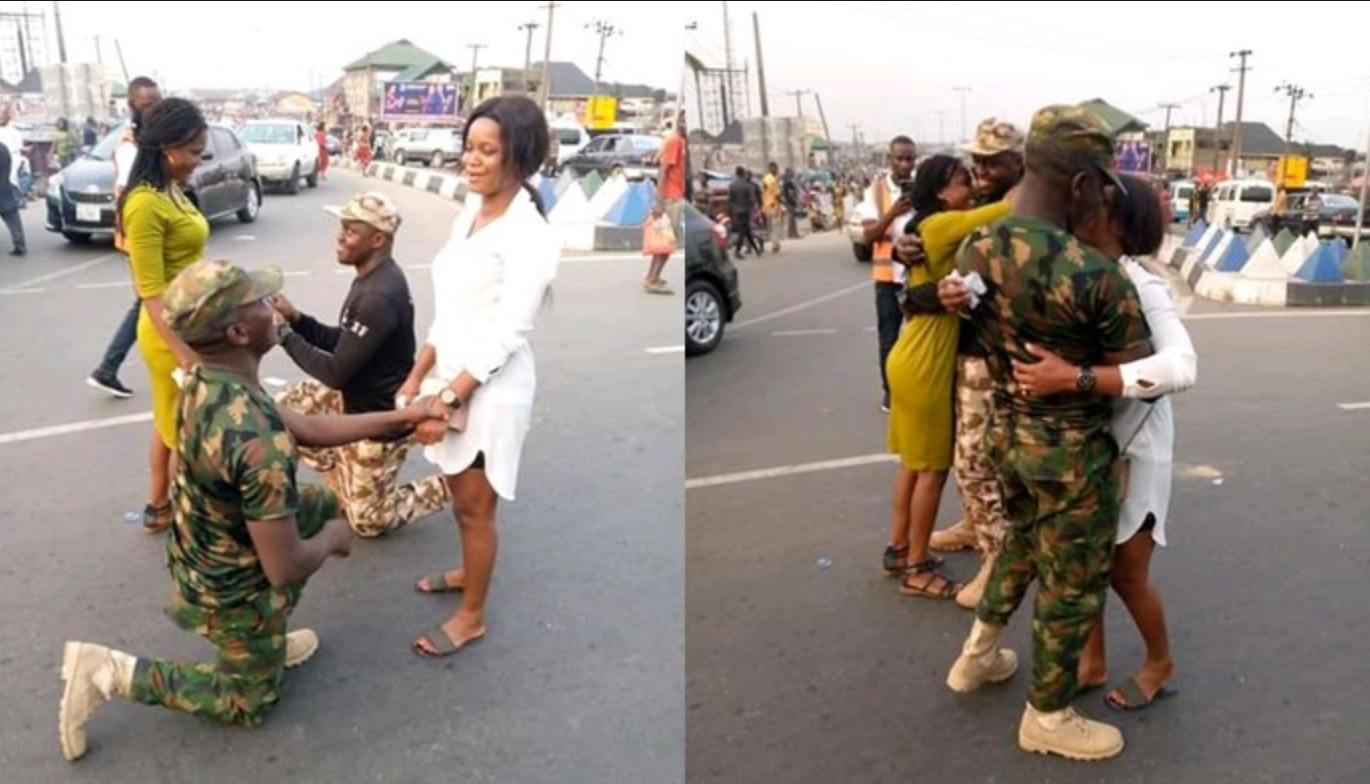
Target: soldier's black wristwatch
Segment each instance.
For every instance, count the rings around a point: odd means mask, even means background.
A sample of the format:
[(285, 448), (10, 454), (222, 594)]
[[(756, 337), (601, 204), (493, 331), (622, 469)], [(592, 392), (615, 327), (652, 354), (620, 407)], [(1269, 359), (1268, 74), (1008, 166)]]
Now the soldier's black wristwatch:
[(1092, 367), (1088, 365), (1084, 365), (1078, 370), (1076, 381), (1076, 386), (1079, 391), (1086, 393), (1090, 393), (1094, 391), (1096, 384), (1096, 377)]

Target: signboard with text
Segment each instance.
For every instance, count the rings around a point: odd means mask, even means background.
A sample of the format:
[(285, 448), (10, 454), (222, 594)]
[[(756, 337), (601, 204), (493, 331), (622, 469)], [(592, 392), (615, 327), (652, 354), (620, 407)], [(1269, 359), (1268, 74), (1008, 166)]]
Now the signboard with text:
[(457, 84), (432, 82), (390, 82), (384, 84), (381, 105), (381, 119), (385, 121), (399, 121), (415, 123), (456, 123), (460, 109), (460, 96)]

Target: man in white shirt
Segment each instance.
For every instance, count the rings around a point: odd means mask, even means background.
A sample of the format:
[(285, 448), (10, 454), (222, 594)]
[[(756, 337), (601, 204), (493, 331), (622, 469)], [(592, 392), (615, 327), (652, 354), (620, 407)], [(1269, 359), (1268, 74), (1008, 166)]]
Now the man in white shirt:
[(10, 152), (13, 163), (10, 170), (9, 181), (17, 189), (19, 185), (18, 173), (20, 160), (23, 156), (23, 146), (24, 142), (21, 132), (12, 125), (12, 109), (7, 106), (0, 113), (0, 141)]
[(857, 212), (865, 233), (865, 241), (872, 246), (872, 277), (875, 284), (880, 370), (883, 391), (881, 409), (889, 414), (889, 389), (885, 371), (885, 361), (898, 339), (903, 320), (899, 297), (906, 277), (906, 268), (893, 260), (893, 242), (904, 233), (905, 227), (912, 215), (912, 204), (903, 194), (904, 183), (911, 182), (916, 159), (916, 146), (909, 137), (899, 136), (891, 140), (889, 152), (890, 169), (878, 176), (867, 192)]
[[(128, 104), (129, 118), (123, 129), (123, 137), (114, 154), (115, 176), (114, 196), (117, 200), (125, 188), (137, 157), (135, 132), (143, 114), (162, 100), (157, 82), (147, 77), (138, 77), (130, 82)], [(117, 374), (127, 354), (136, 341), (137, 325), (142, 301), (135, 298), (132, 307), (128, 310), (97, 369), (87, 379), (87, 384), (120, 399), (131, 397), (132, 391), (121, 383)], [(123, 251), (122, 234), (116, 229), (115, 246)]]

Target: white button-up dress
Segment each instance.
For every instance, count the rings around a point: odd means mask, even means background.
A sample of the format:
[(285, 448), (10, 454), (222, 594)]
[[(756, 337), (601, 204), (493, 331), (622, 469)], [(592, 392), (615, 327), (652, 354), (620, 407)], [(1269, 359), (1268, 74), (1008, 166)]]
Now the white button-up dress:
[(527, 191), (521, 190), (503, 215), (471, 236), (472, 226), (481, 205), (481, 197), (471, 194), (454, 224), (451, 236), (431, 265), (436, 312), (426, 340), (436, 350), (436, 364), (422, 391), (430, 395), (467, 372), (482, 383), (471, 398), (466, 429), (460, 433), (450, 431), (444, 442), (425, 448), (425, 456), (448, 476), (463, 472), (483, 453), (487, 479), (499, 497), (514, 501), (522, 444), (530, 426), (536, 386), (535, 362), (528, 338), (557, 270), (561, 247), (546, 219), (540, 215)]

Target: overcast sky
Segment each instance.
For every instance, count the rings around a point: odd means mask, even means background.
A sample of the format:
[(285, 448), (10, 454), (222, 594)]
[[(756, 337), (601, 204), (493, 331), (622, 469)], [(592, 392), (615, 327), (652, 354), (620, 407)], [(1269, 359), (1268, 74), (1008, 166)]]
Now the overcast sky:
[[(372, 2), (159, 2), (61, 2), (61, 12), (71, 62), (93, 62), (96, 58), (95, 36), (102, 36), (106, 63), (118, 62), (112, 39), (119, 38), (130, 74), (157, 73), (172, 89), (192, 87), (265, 87), (302, 90), (327, 84), (341, 75), (342, 66), (389, 42), (403, 37), (464, 69), (469, 69), (473, 55), (467, 44), (486, 44), (479, 54), (479, 64), (523, 67), (527, 34), (518, 25), (534, 21), (533, 61), (540, 61), (544, 52), (547, 14), (540, 2)], [(593, 78), (599, 38), (585, 26), (600, 17), (623, 32), (606, 42), (604, 80), (649, 84), (674, 91), (679, 87), (683, 30), (680, 13), (663, 3), (602, 3), (565, 1), (555, 12), (552, 60), (575, 62)], [(25, 3), (3, 2), (3, 11), (19, 11)], [(53, 7), (51, 3), (29, 2), (30, 10)]]
[[(794, 115), (794, 99), (783, 92), (808, 88), (820, 93), (833, 138), (851, 139), (850, 123), (858, 123), (869, 142), (884, 140), (898, 132), (937, 142), (940, 110), (944, 135), (950, 142), (961, 136), (961, 95), (952, 88), (966, 86), (966, 124), (972, 133), (977, 120), (996, 114), (1025, 127), (1034, 110), (1052, 102), (1074, 102), (1100, 97), (1158, 127), (1164, 127), (1163, 103), (1182, 104), (1171, 115), (1171, 125), (1211, 125), (1216, 120), (1217, 98), (1208, 88), (1230, 82), (1223, 119), (1234, 120), (1237, 78), (1232, 50), (1250, 49), (1244, 119), (1264, 121), (1283, 137), (1290, 100), (1274, 91), (1284, 81), (1304, 86), (1316, 96), (1297, 111), (1295, 138), (1364, 149), (1370, 124), (1370, 62), (1364, 52), (1370, 36), (1370, 3), (1305, 2), (1296, 4), (1160, 3), (839, 2), (831, 0), (796, 11), (793, 3), (729, 2), (736, 67), (756, 62), (751, 14), (759, 11), (772, 114)], [(724, 66), (723, 2), (687, 3), (686, 17), (700, 28), (686, 33), (687, 47), (710, 66)]]

